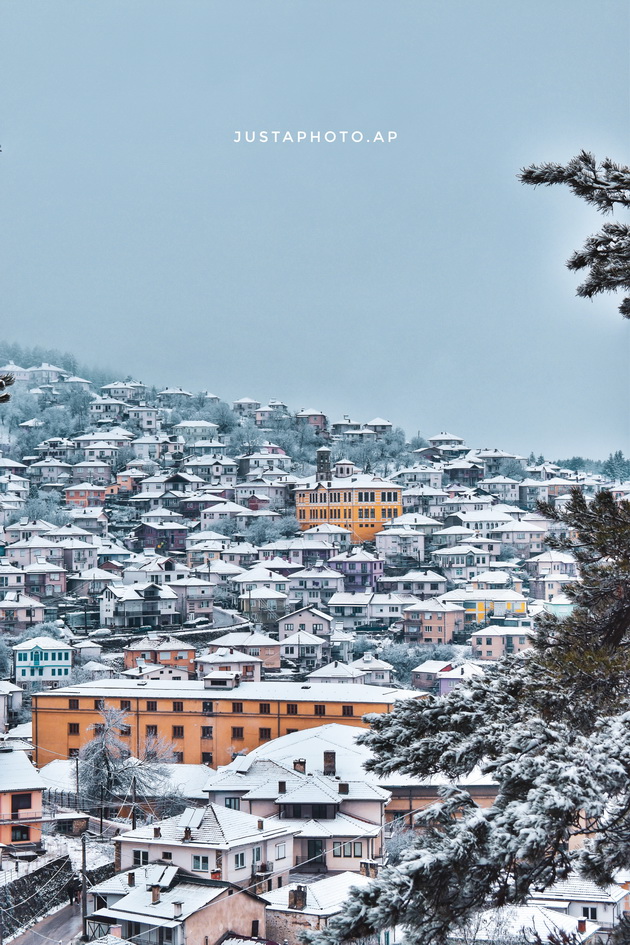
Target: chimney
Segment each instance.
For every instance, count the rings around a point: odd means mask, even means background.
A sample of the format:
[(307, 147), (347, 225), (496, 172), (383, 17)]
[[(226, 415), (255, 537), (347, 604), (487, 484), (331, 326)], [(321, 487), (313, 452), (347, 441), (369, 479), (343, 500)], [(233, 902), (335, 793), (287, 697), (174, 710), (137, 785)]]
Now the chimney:
[(279, 781), (278, 784), (278, 794), (282, 794), (286, 793), (286, 781)]
[(294, 770), (305, 775), (306, 771), (306, 759), (301, 759), (295, 759), (293, 762), (293, 766)]
[(182, 916), (183, 907), (183, 903), (180, 901), (173, 901), (173, 913), (175, 919)]
[(192, 838), (192, 832), (190, 827), (189, 826), (184, 828), (184, 835), (183, 840), (186, 841), (190, 841)]
[(584, 918), (578, 918), (577, 925), (577, 929), (578, 933), (582, 934), (586, 932), (586, 919)]
[(336, 773), (336, 751), (324, 751), (323, 770), (324, 775), (334, 776)]
[(347, 783), (340, 782), (338, 786), (338, 790), (339, 794), (341, 794), (345, 795), (349, 794), (349, 784)]
[(151, 888), (152, 899), (152, 903), (155, 904), (160, 902), (160, 885), (152, 885)]
[(128, 874), (128, 884), (131, 888), (135, 886), (135, 872), (131, 871)]
[(304, 911), (306, 904), (306, 887), (302, 885), (297, 885), (295, 889), (289, 890), (288, 899), (288, 908), (297, 911)]
[(153, 833), (154, 839), (160, 838), (161, 836), (161, 829), (158, 825), (153, 828)]
[(258, 830), (263, 830), (264, 828), (264, 823), (262, 819), (259, 819), (258, 822)]

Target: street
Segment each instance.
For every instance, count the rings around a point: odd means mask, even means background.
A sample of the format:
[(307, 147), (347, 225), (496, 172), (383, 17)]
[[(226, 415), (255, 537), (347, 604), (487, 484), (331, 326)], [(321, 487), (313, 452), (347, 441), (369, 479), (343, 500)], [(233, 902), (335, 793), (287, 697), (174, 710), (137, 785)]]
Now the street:
[(37, 923), (24, 933), (11, 940), (11, 945), (46, 945), (50, 943), (66, 945), (82, 932), (81, 908), (79, 903), (72, 906), (68, 905)]

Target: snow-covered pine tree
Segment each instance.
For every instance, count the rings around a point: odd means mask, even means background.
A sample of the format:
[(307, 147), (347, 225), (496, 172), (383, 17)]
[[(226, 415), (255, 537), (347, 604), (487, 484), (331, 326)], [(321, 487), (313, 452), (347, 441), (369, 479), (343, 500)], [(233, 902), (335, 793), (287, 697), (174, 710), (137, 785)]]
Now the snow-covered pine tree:
[[(544, 506), (546, 514), (566, 524), (567, 537), (553, 544), (572, 550), (580, 565), (582, 581), (566, 590), (576, 606), (570, 616), (561, 620), (547, 616), (540, 623), (534, 648), (507, 659), (445, 696), (399, 702), (390, 715), (372, 716), (372, 727), (360, 739), (374, 751), (368, 768), (383, 775), (396, 772), (422, 778), (441, 773), (453, 782), (438, 802), (417, 816), (418, 831), (396, 865), (385, 867), (369, 887), (357, 892), (324, 932), (306, 936), (319, 945), (348, 942), (397, 925), (405, 926), (410, 944), (435, 945), (457, 939), (458, 932), (480, 909), (525, 901), (528, 895), (575, 870), (600, 883), (610, 882), (616, 870), (630, 866), (630, 502), (616, 503), (609, 492), (601, 492), (589, 504), (576, 488), (564, 512)], [(482, 808), (456, 782), (477, 767), (496, 780), (497, 796), (491, 808)]]
[[(553, 163), (546, 163), (531, 166), (522, 170), (519, 177), (523, 183), (535, 185), (567, 184), (574, 193), (605, 214), (614, 212), (615, 206), (630, 207), (630, 168), (613, 162), (607, 158), (598, 165), (593, 154), (583, 151), (564, 165)], [(604, 292), (630, 289), (630, 226), (620, 222), (611, 222), (603, 225), (600, 231), (586, 240), (581, 250), (574, 253), (567, 262), (568, 268), (576, 271), (588, 269), (587, 279), (576, 289), (579, 296), (589, 298)], [(624, 317), (630, 318), (630, 297), (625, 297), (618, 308)]]
[(11, 399), (11, 395), (5, 390), (14, 384), (14, 377), (10, 374), (4, 374), (0, 376), (0, 403), (6, 403)]

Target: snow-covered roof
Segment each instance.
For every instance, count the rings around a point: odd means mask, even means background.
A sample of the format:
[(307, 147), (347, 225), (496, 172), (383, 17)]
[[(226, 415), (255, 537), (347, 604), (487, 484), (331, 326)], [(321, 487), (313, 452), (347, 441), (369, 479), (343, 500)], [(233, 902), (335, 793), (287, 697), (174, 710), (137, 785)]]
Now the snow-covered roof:
[(72, 650), (73, 647), (61, 641), (49, 636), (39, 636), (18, 644), (12, 647), (13, 650), (22, 651), (27, 651), (35, 649), (68, 650)]
[(413, 672), (436, 673), (443, 673), (452, 665), (452, 661), (428, 660), (420, 664), (411, 671)]
[(4, 748), (0, 750), (0, 793), (12, 791), (31, 791), (43, 790), (46, 786), (40, 774), (35, 768), (23, 751)]
[[(181, 814), (160, 821), (160, 833), (163, 841), (183, 842), (186, 828), (190, 829), (190, 839), (186, 839), (187, 848), (201, 845), (224, 849), (272, 837), (295, 833), (295, 829), (285, 822), (272, 818), (262, 818), (220, 805), (211, 803), (203, 808), (188, 808)], [(144, 825), (124, 834), (124, 841), (134, 840), (141, 841), (152, 840), (154, 836), (154, 829), (152, 825)]]
[[(347, 901), (353, 888), (363, 888), (369, 884), (369, 878), (353, 872), (344, 872), (309, 884), (305, 887), (306, 891), (306, 902), (301, 911), (306, 914), (314, 914), (322, 916), (329, 916), (340, 912), (343, 906)], [(261, 897), (269, 903), (268, 908), (275, 911), (295, 911), (289, 909), (288, 903), (289, 893), (297, 887), (298, 883), (292, 883), (277, 889), (262, 893)]]

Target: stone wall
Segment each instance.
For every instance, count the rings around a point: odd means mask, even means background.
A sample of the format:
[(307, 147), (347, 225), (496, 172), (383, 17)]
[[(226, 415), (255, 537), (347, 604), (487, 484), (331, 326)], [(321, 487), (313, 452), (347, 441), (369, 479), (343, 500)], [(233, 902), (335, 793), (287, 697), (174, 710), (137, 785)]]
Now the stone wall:
[[(36, 869), (0, 887), (0, 908), (3, 913), (3, 938), (9, 938), (45, 916), (56, 906), (69, 904), (69, 889), (80, 889), (80, 877), (74, 869), (68, 856), (61, 856)], [(114, 874), (114, 864), (110, 863), (93, 870), (87, 870), (88, 885), (103, 880)]]

